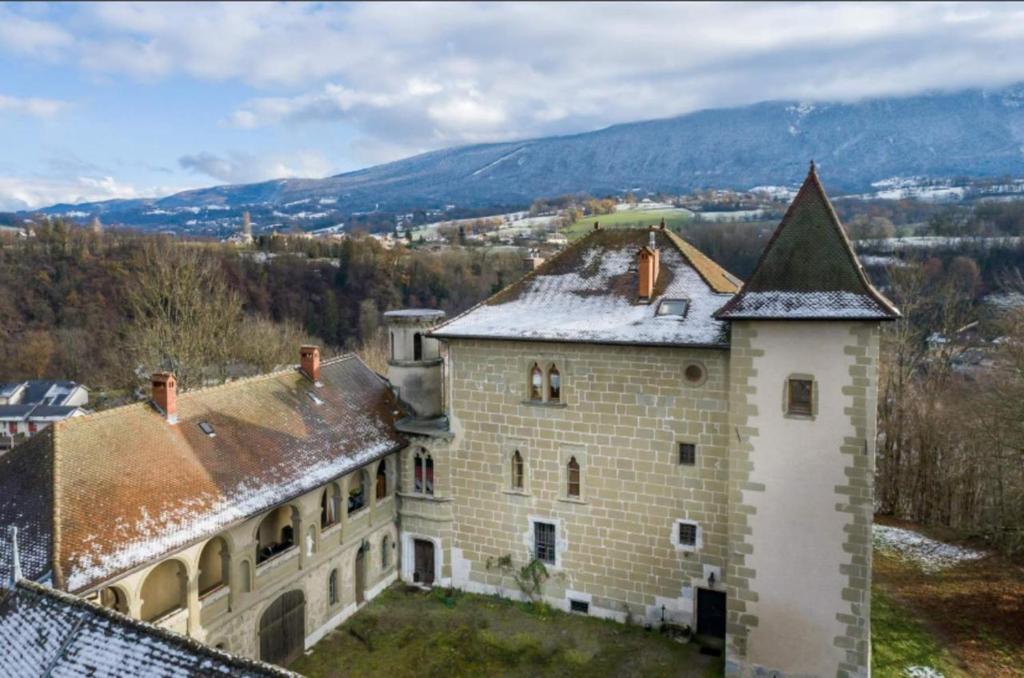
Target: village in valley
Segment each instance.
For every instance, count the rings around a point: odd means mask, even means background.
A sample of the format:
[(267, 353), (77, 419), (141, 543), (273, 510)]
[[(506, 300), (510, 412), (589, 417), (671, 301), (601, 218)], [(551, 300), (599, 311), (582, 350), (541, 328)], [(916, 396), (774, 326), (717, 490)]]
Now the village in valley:
[[(17, 162), (0, 162), (0, 676), (192, 677), (491, 676), (961, 678), (1024, 676), (1024, 69), (1015, 70), (1021, 5), (790, 4), (378, 3), (0, 4), (0, 136)], [(597, 36), (634, 36), (645, 49), (610, 50), (577, 30), (582, 24)], [(955, 84), (938, 76), (951, 53), (971, 61)], [(898, 54), (908, 67), (895, 80), (885, 62)]]

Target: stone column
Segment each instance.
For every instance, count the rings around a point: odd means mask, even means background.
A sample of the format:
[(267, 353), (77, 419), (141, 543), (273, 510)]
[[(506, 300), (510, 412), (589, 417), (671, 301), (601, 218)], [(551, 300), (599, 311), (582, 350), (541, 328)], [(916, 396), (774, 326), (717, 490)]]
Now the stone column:
[(202, 635), (198, 583), (198, 569), (190, 573), (186, 573), (185, 578), (187, 618), (187, 632), (189, 636), (197, 639), (202, 640)]

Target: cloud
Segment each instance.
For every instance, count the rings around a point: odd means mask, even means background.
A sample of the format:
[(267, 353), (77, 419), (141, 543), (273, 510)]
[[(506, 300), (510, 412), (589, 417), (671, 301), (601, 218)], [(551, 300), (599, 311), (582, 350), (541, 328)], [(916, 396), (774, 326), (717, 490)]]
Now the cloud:
[(58, 60), (74, 42), (73, 36), (59, 26), (49, 21), (37, 19), (23, 13), (15, 12), (0, 5), (0, 49), (24, 55), (28, 55), (47, 61)]
[(261, 181), (275, 178), (294, 177), (323, 177), (330, 172), (331, 166), (319, 152), (297, 152), (259, 156), (245, 152), (236, 151), (225, 155), (203, 152), (179, 157), (179, 166), (190, 172), (204, 175), (225, 183), (235, 184)]
[(142, 191), (129, 184), (122, 183), (109, 176), (85, 176), (65, 178), (0, 176), (0, 210), (9, 211), (29, 210), (59, 203), (74, 203), (99, 201), (112, 199), (146, 197), (163, 194), (172, 189), (165, 187), (155, 187)]
[(41, 98), (22, 98), (10, 96), (0, 95), (0, 112), (10, 112), (44, 118), (54, 116), (69, 106), (68, 102), (58, 100)]

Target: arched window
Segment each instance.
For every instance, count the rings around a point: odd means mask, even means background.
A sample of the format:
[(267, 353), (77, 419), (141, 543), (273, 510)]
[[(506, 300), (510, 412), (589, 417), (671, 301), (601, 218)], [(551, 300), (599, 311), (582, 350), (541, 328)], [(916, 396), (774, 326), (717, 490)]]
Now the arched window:
[(580, 467), (574, 455), (570, 459), (567, 465), (567, 496), (578, 498), (580, 495)]
[(519, 450), (515, 450), (512, 456), (511, 463), (511, 485), (513, 490), (523, 490), (524, 486), (524, 465), (523, 458)]
[(381, 569), (385, 570), (389, 567), (390, 559), (391, 541), (389, 536), (385, 535), (382, 539), (381, 544)]
[(338, 591), (338, 570), (335, 569), (330, 572), (328, 585), (329, 593), (329, 605), (335, 605), (339, 602)]
[(259, 564), (295, 546), (295, 536), (293, 524), (295, 513), (291, 506), (281, 506), (269, 513), (260, 524), (257, 535), (257, 555), (256, 562)]
[(324, 491), (321, 498), (321, 528), (324, 529), (337, 523), (340, 516), (341, 497), (340, 492), (340, 488), (334, 483), (330, 483)]
[(388, 493), (387, 470), (387, 459), (382, 459), (378, 465), (376, 475), (376, 499), (380, 500), (386, 497)]
[(434, 495), (434, 484), (433, 461), (431, 455), (421, 448), (416, 453), (414, 457), (414, 491), (421, 494)]
[(112, 609), (123, 614), (128, 614), (128, 607), (126, 597), (120, 588), (111, 586), (102, 589), (100, 593), (100, 605), (107, 608)]
[(538, 364), (534, 363), (530, 371), (529, 394), (530, 401), (543, 401), (543, 376), (542, 371)]
[(218, 537), (207, 542), (200, 555), (199, 564), (199, 578), (198, 585), (200, 598), (218, 590), (226, 584), (226, 575), (229, 570), (228, 565), (228, 552), (225, 542)]
[(420, 333), (415, 333), (413, 339), (413, 359), (418, 361), (423, 359), (423, 354), (422, 337)]
[(548, 386), (549, 402), (559, 402), (561, 393), (560, 382), (560, 373), (555, 365), (551, 365), (548, 370)]
[(349, 494), (348, 499), (348, 513), (350, 515), (362, 509), (366, 506), (367, 488), (366, 470), (362, 469), (354, 474), (350, 480)]

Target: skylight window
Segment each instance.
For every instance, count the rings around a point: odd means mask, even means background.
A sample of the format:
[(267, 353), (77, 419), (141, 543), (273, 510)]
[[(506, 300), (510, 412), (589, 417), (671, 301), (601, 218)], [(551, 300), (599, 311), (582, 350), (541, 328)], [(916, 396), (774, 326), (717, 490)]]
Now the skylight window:
[(203, 421), (198, 424), (200, 428), (208, 437), (213, 437), (216, 435), (213, 427), (209, 422)]
[(306, 394), (309, 399), (316, 405), (323, 405), (324, 401), (312, 392), (307, 392)]
[(657, 317), (664, 317), (677, 318), (681, 319), (685, 317), (688, 310), (689, 303), (689, 299), (664, 299), (659, 304), (656, 313)]

